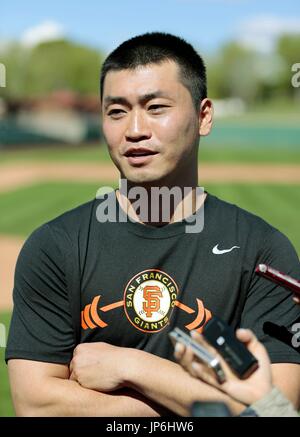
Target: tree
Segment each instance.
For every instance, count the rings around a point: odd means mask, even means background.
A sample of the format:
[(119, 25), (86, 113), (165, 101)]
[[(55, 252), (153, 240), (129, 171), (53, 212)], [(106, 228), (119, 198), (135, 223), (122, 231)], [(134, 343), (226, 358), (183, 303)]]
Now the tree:
[(65, 89), (77, 92), (81, 94), (94, 94), (99, 92), (99, 74), (102, 58), (101, 54), (97, 51), (87, 47), (65, 40), (61, 40), (42, 43), (32, 49), (24, 48), (17, 44), (14, 44), (3, 57), (3, 62), (6, 66), (7, 70), (7, 87), (3, 94), (8, 98), (38, 97), (52, 92), (56, 90)]
[(209, 65), (208, 70), (209, 86), (212, 91), (212, 96), (220, 98), (235, 97), (239, 97), (248, 103), (252, 103), (256, 99), (259, 94), (260, 88), (260, 80), (258, 68), (258, 57), (257, 53), (240, 45), (234, 41), (224, 46), (218, 54), (214, 61)]

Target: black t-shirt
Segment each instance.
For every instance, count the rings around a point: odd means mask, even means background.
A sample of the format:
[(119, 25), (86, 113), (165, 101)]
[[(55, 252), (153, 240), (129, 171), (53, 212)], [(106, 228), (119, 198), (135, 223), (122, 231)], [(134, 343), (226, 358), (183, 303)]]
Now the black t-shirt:
[[(208, 194), (204, 206), (204, 230), (199, 233), (186, 233), (186, 221), (174, 223), (158, 228), (131, 221), (123, 221), (100, 223), (97, 219), (97, 210), (103, 199), (96, 199), (62, 215), (37, 229), (26, 241), (18, 258), (15, 275), (14, 298), (14, 307), (5, 359), (17, 358), (56, 363), (69, 363), (76, 343), (72, 315), (75, 307), (74, 300), (79, 300), (78, 310), (81, 314), (80, 342), (96, 342), (101, 341), (116, 345), (141, 349), (165, 358), (173, 359), (173, 347), (168, 338), (168, 331), (177, 325), (187, 332), (192, 329), (200, 331), (214, 313), (235, 327), (251, 328), (267, 348), (272, 362), (300, 363), (300, 355), (296, 349), (264, 333), (263, 326), (265, 322), (271, 322), (290, 329), (299, 317), (299, 307), (294, 304), (288, 291), (256, 275), (254, 271), (258, 263), (266, 263), (296, 278), (300, 278), (300, 265), (296, 252), (285, 236), (258, 217)], [(80, 296), (70, 297), (72, 282), (80, 292)], [(121, 210), (113, 192), (117, 212)]]

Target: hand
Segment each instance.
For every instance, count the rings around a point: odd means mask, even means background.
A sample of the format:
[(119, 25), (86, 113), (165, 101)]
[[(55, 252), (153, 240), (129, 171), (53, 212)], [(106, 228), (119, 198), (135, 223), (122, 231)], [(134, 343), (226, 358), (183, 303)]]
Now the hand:
[(194, 355), (191, 348), (186, 348), (182, 345), (177, 346), (175, 350), (175, 357), (179, 362), (192, 376), (197, 377), (227, 394), (234, 399), (247, 405), (251, 404), (266, 395), (272, 388), (272, 383), (271, 364), (266, 350), (250, 330), (240, 329), (236, 331), (237, 338), (245, 344), (250, 352), (256, 357), (259, 363), (259, 368), (246, 379), (244, 380), (239, 379), (231, 370), (225, 361), (217, 354), (216, 350), (206, 343), (203, 337), (196, 332), (192, 332), (193, 338), (208, 349), (212, 353), (218, 356), (221, 362), (222, 367), (226, 376), (226, 381), (221, 384), (218, 383), (214, 371), (198, 360)]
[(82, 386), (86, 388), (96, 390), (102, 392), (107, 392), (114, 391), (120, 388), (124, 387), (123, 378), (123, 374), (126, 367), (125, 360), (128, 356), (131, 350), (128, 348), (117, 347), (103, 342), (96, 342), (94, 343), (84, 343), (77, 346), (74, 351), (73, 358), (70, 364), (70, 379), (75, 380)]

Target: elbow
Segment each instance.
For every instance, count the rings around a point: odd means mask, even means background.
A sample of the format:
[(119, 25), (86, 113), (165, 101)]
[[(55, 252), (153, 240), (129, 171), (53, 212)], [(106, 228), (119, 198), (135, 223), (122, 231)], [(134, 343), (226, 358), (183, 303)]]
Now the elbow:
[(37, 417), (61, 415), (61, 386), (58, 382), (62, 381), (68, 377), (68, 369), (64, 366), (60, 366), (47, 363), (43, 363), (32, 361), (15, 359), (8, 362), (10, 386), (12, 399), (16, 416), (21, 417)]
[(47, 409), (45, 405), (44, 406), (42, 402), (33, 401), (32, 399), (28, 400), (29, 399), (24, 399), (24, 396), (21, 400), (21, 396), (14, 396), (13, 398), (13, 402), (15, 413), (17, 417), (42, 417), (47, 415)]
[(38, 417), (37, 410), (37, 409), (29, 405), (24, 405), (24, 404), (22, 405), (15, 405), (15, 412), (17, 417)]
[(57, 415), (57, 413), (54, 408), (51, 408), (51, 405), (43, 403), (37, 404), (38, 403), (22, 402), (14, 402), (14, 406), (16, 417), (49, 417)]
[(16, 416), (19, 417), (38, 417), (49, 416), (50, 404), (51, 402), (48, 396), (36, 387), (34, 390), (17, 389), (13, 386), (11, 391), (13, 404)]

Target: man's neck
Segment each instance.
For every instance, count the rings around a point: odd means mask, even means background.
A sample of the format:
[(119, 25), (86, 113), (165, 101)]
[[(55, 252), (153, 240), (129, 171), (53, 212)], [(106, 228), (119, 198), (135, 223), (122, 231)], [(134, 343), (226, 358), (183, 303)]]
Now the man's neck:
[[(143, 188), (140, 193), (145, 194), (141, 202), (140, 196), (130, 196), (130, 187), (126, 192), (121, 182), (121, 189), (116, 191), (116, 196), (121, 208), (135, 221), (145, 224), (158, 227), (183, 220), (192, 215), (201, 208), (206, 198), (206, 194), (201, 188), (196, 185), (192, 187), (180, 186), (182, 187), (139, 187), (130, 185), (131, 188)], [(157, 195), (161, 192), (161, 196)]]

